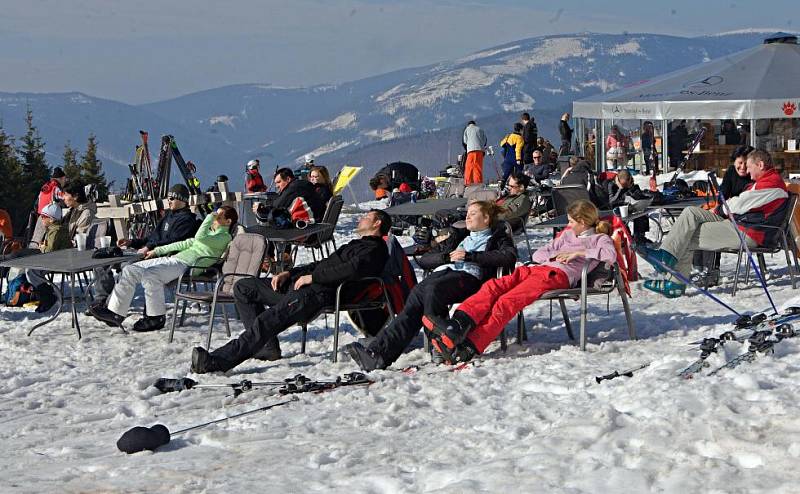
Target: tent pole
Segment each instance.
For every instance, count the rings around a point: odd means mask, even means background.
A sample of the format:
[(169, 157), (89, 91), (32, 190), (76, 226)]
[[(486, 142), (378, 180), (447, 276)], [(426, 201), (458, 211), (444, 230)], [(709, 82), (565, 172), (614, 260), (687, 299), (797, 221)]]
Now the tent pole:
[(756, 119), (751, 118), (750, 121), (750, 145), (755, 148), (756, 148)]
[(606, 171), (606, 163), (604, 158), (606, 153), (605, 146), (605, 137), (606, 133), (605, 128), (605, 119), (601, 117), (600, 124), (600, 132), (598, 136), (596, 136), (596, 147), (599, 151), (599, 154), (596, 167), (598, 171)]
[(662, 155), (661, 172), (664, 173), (669, 171), (668, 141), (668, 124), (666, 119), (662, 119), (661, 122), (662, 144)]

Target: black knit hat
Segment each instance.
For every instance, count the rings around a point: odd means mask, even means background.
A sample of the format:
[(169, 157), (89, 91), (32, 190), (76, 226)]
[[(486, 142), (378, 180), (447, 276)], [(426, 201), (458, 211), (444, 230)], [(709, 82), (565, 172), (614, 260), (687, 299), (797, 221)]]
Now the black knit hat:
[(185, 185), (181, 184), (175, 184), (170, 188), (169, 192), (168, 197), (173, 197), (184, 202), (188, 203), (189, 199), (189, 194), (190, 196), (189, 190)]
[(52, 174), (52, 178), (61, 178), (66, 176), (62, 168), (60, 167), (55, 167), (53, 170)]

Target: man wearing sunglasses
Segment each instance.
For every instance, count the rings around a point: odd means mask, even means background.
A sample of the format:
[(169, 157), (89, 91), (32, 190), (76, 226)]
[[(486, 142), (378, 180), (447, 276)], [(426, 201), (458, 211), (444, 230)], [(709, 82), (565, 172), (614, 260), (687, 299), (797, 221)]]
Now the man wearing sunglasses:
[[(119, 239), (116, 244), (122, 248), (129, 247), (137, 250), (139, 254), (146, 255), (155, 248), (193, 237), (199, 228), (200, 223), (195, 213), (192, 213), (188, 206), (189, 194), (188, 188), (182, 184), (176, 184), (169, 190), (165, 214), (147, 238), (131, 239)], [(106, 300), (113, 290), (115, 285), (114, 275), (109, 267), (95, 269), (95, 280), (94, 284), (95, 298), (99, 305), (105, 305)]]

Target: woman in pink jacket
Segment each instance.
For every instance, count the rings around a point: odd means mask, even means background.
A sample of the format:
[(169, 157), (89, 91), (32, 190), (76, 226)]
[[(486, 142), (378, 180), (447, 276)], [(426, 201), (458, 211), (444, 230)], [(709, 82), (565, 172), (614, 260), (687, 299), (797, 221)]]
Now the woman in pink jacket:
[(616, 251), (610, 235), (612, 226), (607, 222), (600, 222), (597, 209), (590, 201), (576, 201), (568, 207), (569, 228), (547, 245), (537, 250), (532, 257), (536, 265), (517, 267), (512, 274), (486, 282), (478, 292), (464, 301), (454, 313), (451, 319), (444, 319), (428, 313), (423, 318), (423, 323), (434, 346), (443, 356), (445, 361), (451, 363), (470, 360), (474, 355), (482, 353), (489, 344), (496, 339), (507, 323), (522, 309), (536, 300), (546, 291), (573, 287), (579, 282), (584, 265), (589, 262), (589, 269), (593, 270), (600, 262), (616, 263)]

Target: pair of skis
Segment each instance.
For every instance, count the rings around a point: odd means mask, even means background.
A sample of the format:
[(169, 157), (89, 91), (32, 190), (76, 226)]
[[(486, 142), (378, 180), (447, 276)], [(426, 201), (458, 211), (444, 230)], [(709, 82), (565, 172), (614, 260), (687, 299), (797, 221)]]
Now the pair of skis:
[[(699, 357), (676, 375), (683, 379), (691, 379), (709, 367), (708, 358), (729, 342), (748, 343), (747, 351), (729, 360), (719, 367), (706, 374), (712, 376), (726, 370), (733, 369), (745, 363), (753, 362), (759, 355), (763, 355), (773, 352), (775, 345), (785, 339), (793, 337), (798, 334), (791, 323), (800, 319), (800, 307), (790, 307), (785, 313), (771, 316), (762, 313), (754, 315), (743, 315), (737, 321), (734, 330), (728, 330), (715, 337), (710, 337), (691, 343), (698, 346), (700, 353)], [(630, 377), (636, 372), (652, 364), (648, 362), (627, 370), (615, 371), (609, 374), (595, 377), (597, 383), (623, 376)]]
[(173, 379), (167, 378), (160, 378), (152, 385), (163, 393), (186, 391), (186, 390), (207, 388), (216, 389), (231, 389), (236, 397), (243, 393), (254, 389), (277, 388), (277, 393), (282, 395), (303, 393), (328, 391), (336, 388), (348, 386), (369, 385), (374, 383), (366, 375), (360, 372), (352, 372), (330, 381), (313, 380), (301, 374), (279, 381), (266, 381), (262, 382), (246, 380), (232, 383), (216, 384), (203, 384), (188, 378)]

